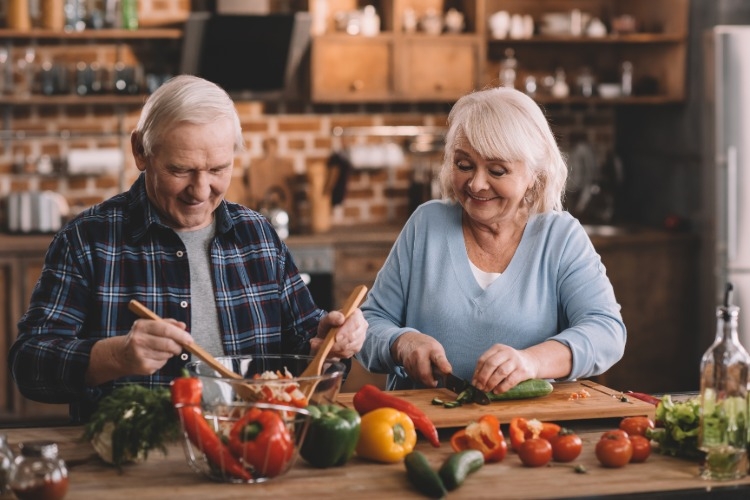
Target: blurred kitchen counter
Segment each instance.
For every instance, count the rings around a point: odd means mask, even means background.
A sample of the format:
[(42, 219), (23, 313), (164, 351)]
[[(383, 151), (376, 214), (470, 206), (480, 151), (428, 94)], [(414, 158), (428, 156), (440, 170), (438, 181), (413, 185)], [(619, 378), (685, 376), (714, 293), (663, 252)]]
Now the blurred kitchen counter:
[[(611, 280), (628, 332), (628, 340), (624, 358), (597, 381), (614, 389), (647, 392), (671, 392), (697, 389), (699, 357), (706, 347), (698, 345), (697, 314), (699, 306), (714, 308), (714, 304), (698, 304), (698, 236), (692, 233), (663, 231), (651, 229), (607, 226), (591, 226), (586, 228)], [(339, 308), (354, 287), (361, 284), (371, 287), (401, 229), (394, 225), (362, 225), (349, 227), (335, 227), (329, 232), (318, 234), (292, 234), (286, 240), (300, 271), (328, 275), (326, 289), (333, 308)], [(0, 336), (8, 343), (15, 330), (15, 323), (27, 306), (31, 291), (40, 273), (44, 255), (53, 235), (16, 235), (0, 234), (0, 282), (4, 282), (0, 295), (0, 305), (5, 311), (5, 323), (0, 325)], [(6, 373), (0, 376), (0, 385), (5, 386)]]
[(332, 245), (344, 245), (350, 243), (358, 244), (367, 243), (388, 243), (393, 244), (398, 236), (402, 227), (397, 225), (360, 225), (356, 226), (345, 226), (333, 227), (330, 231), (323, 233), (315, 233), (291, 234), (285, 241), (290, 248), (301, 246)]

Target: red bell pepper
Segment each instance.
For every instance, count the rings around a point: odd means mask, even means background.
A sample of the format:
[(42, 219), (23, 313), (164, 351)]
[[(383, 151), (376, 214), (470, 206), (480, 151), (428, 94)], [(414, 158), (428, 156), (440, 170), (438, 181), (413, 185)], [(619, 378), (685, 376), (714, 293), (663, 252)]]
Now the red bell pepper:
[(502, 433), (499, 420), (494, 415), (483, 415), (477, 422), (473, 422), (453, 434), (450, 441), (453, 450), (457, 452), (473, 449), (481, 452), (486, 463), (503, 461), (507, 453), (507, 444)]
[(234, 424), (229, 435), (229, 446), (233, 454), (254, 467), (257, 472), (267, 477), (274, 477), (283, 472), (286, 466), (291, 459), (294, 451), (293, 439), (284, 422), (277, 412), (253, 407)]
[(528, 439), (535, 438), (541, 438), (549, 441), (560, 432), (561, 428), (559, 425), (548, 422), (541, 422), (535, 419), (529, 420), (519, 417), (512, 419), (509, 425), (509, 435), (511, 442), (512, 449), (518, 451), (522, 443)]
[(407, 401), (389, 394), (383, 391), (371, 384), (366, 384), (355, 393), (353, 399), (353, 403), (356, 410), (362, 415), (379, 408), (386, 407), (393, 408), (407, 414), (412, 420), (416, 429), (420, 431), (429, 441), (435, 447), (439, 447), (440, 445), (438, 432), (434, 424), (424, 412), (414, 405)]
[(181, 377), (173, 380), (171, 384), (171, 399), (182, 421), (184, 430), (193, 445), (203, 452), (212, 464), (228, 475), (245, 480), (251, 480), (252, 476), (232, 454), (204, 418), (200, 404), (201, 400), (202, 385), (199, 379), (194, 377)]

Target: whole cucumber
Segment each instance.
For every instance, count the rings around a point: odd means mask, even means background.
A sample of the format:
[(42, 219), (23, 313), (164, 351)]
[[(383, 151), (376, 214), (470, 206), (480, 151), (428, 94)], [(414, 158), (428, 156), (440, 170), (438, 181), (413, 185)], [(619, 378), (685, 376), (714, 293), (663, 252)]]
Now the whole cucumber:
[(484, 456), (479, 450), (471, 449), (454, 453), (447, 458), (438, 471), (438, 474), (442, 480), (445, 487), (450, 491), (457, 489), (465, 480), (468, 475), (480, 469), (484, 464)]
[(549, 381), (541, 379), (529, 379), (518, 384), (510, 390), (500, 394), (495, 394), (491, 392), (487, 393), (491, 401), (499, 401), (534, 398), (549, 395), (553, 390), (553, 386)]
[(424, 454), (418, 451), (413, 451), (405, 456), (404, 461), (408, 477), (410, 481), (421, 493), (434, 498), (442, 498), (448, 493), (440, 477), (435, 470), (433, 470)]

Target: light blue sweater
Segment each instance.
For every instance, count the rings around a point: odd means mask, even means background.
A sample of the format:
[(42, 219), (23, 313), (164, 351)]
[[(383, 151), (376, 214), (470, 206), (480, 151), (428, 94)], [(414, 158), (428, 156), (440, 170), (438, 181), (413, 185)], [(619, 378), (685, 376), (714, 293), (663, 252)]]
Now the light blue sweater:
[(566, 380), (602, 374), (622, 357), (627, 334), (612, 287), (599, 257), (580, 223), (567, 212), (554, 212), (533, 216), (528, 222), (520, 243), (509, 265), (499, 278), (483, 291), (471, 271), (461, 226), (462, 207), (457, 204), (436, 200), (421, 205), (406, 223), (361, 309), (369, 324), (366, 342), (357, 357), (370, 372), (388, 373), (388, 389), (419, 388), (391, 358), (390, 347), (397, 337), (406, 332), (415, 330), (434, 337), (442, 344), (455, 374), (465, 379), (471, 379), (478, 357), (493, 344), (501, 343), (521, 350), (553, 338), (572, 350), (572, 370)]

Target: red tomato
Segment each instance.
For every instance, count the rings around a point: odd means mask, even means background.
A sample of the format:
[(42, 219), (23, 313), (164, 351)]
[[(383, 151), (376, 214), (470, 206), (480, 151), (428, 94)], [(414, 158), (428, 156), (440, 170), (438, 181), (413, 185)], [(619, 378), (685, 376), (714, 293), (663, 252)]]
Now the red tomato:
[(630, 437), (631, 444), (633, 449), (632, 456), (630, 462), (644, 462), (649, 456), (651, 452), (651, 446), (650, 441), (648, 438), (638, 435)]
[(608, 431), (603, 434), (595, 448), (595, 454), (600, 463), (606, 467), (616, 468), (624, 466), (631, 461), (633, 453), (633, 447), (630, 440), (625, 432), (620, 430)]
[(582, 439), (572, 431), (567, 429), (562, 429), (558, 435), (552, 437), (550, 440), (552, 447), (553, 459), (558, 462), (570, 462), (576, 459), (580, 454), (582, 450)]
[(619, 429), (623, 430), (628, 433), (629, 436), (646, 436), (646, 429), (651, 428), (652, 430), (655, 426), (654, 422), (649, 418), (645, 416), (634, 416), (622, 419), (619, 425)]
[(518, 452), (520, 458), (523, 464), (529, 467), (538, 467), (546, 465), (551, 460), (553, 451), (550, 442), (545, 439), (539, 438), (530, 438), (521, 443)]
[(627, 432), (621, 429), (616, 429), (614, 430), (609, 430), (604, 432), (600, 437), (600, 439), (606, 438), (613, 439), (627, 439), (631, 436)]

